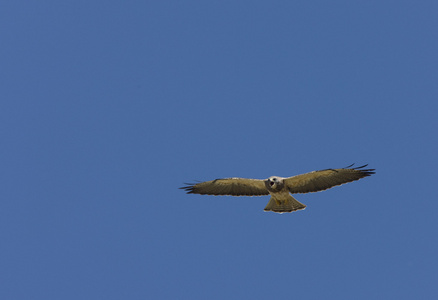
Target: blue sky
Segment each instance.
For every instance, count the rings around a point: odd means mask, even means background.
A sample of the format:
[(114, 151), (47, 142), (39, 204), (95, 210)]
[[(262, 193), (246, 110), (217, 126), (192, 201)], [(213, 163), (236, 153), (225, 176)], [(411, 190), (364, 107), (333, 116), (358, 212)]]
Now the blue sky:
[[(438, 7), (436, 1), (111, 1), (40, 2), (5, 1), (0, 4), (1, 63), (0, 146), (1, 181), (0, 196), (0, 298), (5, 299), (431, 299), (437, 298), (438, 238), (436, 177), (438, 145), (437, 141)], [(266, 178), (275, 175), (286, 177), (319, 169), (344, 167), (352, 163), (366, 164), (378, 171), (374, 176), (320, 193), (295, 196), (308, 207), (303, 211), (281, 215), (262, 211), (269, 197), (223, 197), (188, 195), (177, 188), (188, 182), (226, 177)]]

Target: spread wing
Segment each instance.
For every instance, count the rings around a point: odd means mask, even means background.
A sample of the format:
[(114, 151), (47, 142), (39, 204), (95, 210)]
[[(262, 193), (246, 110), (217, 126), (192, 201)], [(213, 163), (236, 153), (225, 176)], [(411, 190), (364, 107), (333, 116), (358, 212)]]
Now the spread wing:
[(349, 167), (338, 169), (329, 169), (311, 172), (291, 177), (284, 180), (285, 185), (291, 193), (304, 193), (321, 191), (336, 186), (363, 178), (375, 174), (374, 169), (364, 169), (367, 165), (354, 168), (349, 168), (354, 165), (347, 166)]
[(226, 178), (224, 179), (218, 179), (210, 181), (203, 182), (195, 184), (187, 184), (187, 186), (180, 188), (185, 190), (189, 194), (225, 195), (240, 196), (253, 196), (268, 195), (269, 193), (265, 186), (264, 180), (253, 179), (237, 178)]

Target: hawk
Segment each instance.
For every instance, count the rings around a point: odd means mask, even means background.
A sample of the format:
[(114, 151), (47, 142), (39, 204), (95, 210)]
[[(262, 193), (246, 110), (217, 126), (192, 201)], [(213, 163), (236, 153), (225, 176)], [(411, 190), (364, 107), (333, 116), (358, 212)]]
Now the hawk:
[(295, 199), (290, 195), (297, 193), (307, 193), (321, 191), (375, 174), (375, 169), (365, 169), (366, 165), (352, 168), (353, 164), (347, 167), (338, 169), (329, 169), (314, 171), (307, 173), (286, 178), (276, 176), (272, 176), (263, 180), (258, 179), (236, 178), (231, 178), (217, 179), (210, 181), (202, 182), (195, 184), (188, 184), (180, 189), (184, 190), (189, 194), (214, 195), (249, 196), (254, 196), (271, 195), (270, 200), (263, 211), (271, 211), (279, 213), (291, 212), (304, 209), (307, 207)]

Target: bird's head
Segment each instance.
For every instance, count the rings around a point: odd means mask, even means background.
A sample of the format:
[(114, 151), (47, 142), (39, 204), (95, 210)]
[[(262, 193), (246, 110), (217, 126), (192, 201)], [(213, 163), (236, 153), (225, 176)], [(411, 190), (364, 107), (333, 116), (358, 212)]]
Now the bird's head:
[(271, 176), (266, 180), (266, 184), (268, 188), (268, 190), (272, 190), (277, 191), (282, 189), (284, 184), (283, 183), (283, 178), (282, 178), (275, 176)]

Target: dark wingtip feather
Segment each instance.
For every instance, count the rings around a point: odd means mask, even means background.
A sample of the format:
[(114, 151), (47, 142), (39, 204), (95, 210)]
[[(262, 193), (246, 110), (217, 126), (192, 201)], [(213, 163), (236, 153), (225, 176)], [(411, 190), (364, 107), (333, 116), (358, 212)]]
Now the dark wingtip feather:
[(363, 169), (365, 170), (361, 170), (365, 176), (369, 176), (376, 173), (375, 170), (376, 169)]
[(189, 194), (195, 193), (194, 192), (194, 185), (196, 184), (188, 183), (183, 183), (187, 185), (179, 188), (180, 189), (182, 189), (186, 191), (188, 195)]
[(355, 163), (352, 164), (346, 167), (343, 168), (346, 169), (347, 169), (353, 166)]
[(373, 174), (375, 174), (375, 169), (363, 169), (369, 165), (367, 164), (357, 167), (351, 169), (356, 170), (357, 170), (361, 172), (364, 176), (365, 178), (365, 176), (369, 176)]
[(360, 166), (352, 168), (351, 168), (354, 164), (354, 163), (344, 168), (345, 169), (357, 170), (361, 172), (361, 173), (364, 177), (368, 176), (372, 176), (370, 175), (375, 174), (375, 169), (362, 169), (368, 166), (368, 164), (367, 164)]
[(357, 167), (353, 168), (354, 169), (360, 169), (365, 167), (369, 165), (367, 164)]

